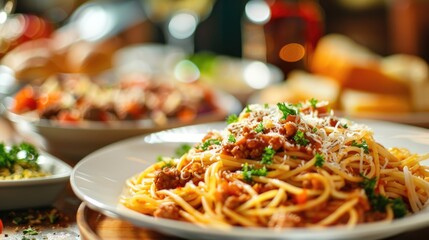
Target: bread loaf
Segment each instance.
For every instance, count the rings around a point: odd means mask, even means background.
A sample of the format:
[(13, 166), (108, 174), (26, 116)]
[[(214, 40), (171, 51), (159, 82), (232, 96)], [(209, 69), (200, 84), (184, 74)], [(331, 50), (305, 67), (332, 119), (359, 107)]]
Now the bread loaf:
[(410, 96), (410, 87), (407, 83), (389, 75), (384, 72), (381, 65), (382, 57), (372, 52), (368, 49), (351, 40), (351, 39), (342, 35), (333, 34), (324, 36), (317, 45), (311, 65), (311, 72), (318, 74), (327, 76), (337, 80), (341, 87), (345, 89), (352, 89), (356, 90), (382, 94), (392, 94), (404, 96)]

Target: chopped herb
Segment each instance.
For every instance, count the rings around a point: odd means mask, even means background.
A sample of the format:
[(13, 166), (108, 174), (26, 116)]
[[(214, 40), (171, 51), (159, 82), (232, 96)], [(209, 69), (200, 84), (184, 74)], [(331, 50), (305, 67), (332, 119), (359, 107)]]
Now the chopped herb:
[(238, 116), (236, 114), (232, 114), (228, 116), (226, 120), (227, 123), (229, 124), (233, 123), (238, 122)]
[(272, 163), (272, 159), (274, 155), (277, 152), (270, 146), (264, 148), (264, 152), (262, 156), (261, 163), (266, 164), (270, 164)]
[(264, 108), (269, 108), (269, 104), (267, 103), (265, 103), (264, 106)]
[(232, 134), (231, 133), (228, 137), (228, 141), (232, 143), (235, 143), (236, 141), (236, 139), (234, 135)]
[(51, 212), (48, 216), (49, 222), (52, 224), (56, 223), (59, 219), (60, 217), (58, 213), (59, 212)]
[(294, 109), (289, 107), (284, 103), (277, 103), (277, 105), (280, 111), (282, 111), (283, 115), (283, 117), (281, 118), (285, 119), (290, 115), (297, 115), (297, 111)]
[(164, 169), (165, 168), (169, 168), (174, 166), (174, 162), (172, 158), (171, 158), (160, 156), (157, 157), (157, 162), (162, 162), (165, 164), (160, 168)]
[(309, 142), (309, 140), (305, 138), (304, 133), (305, 132), (303, 132), (299, 130), (298, 130), (295, 135), (293, 139), (294, 139), (296, 143), (302, 146), (306, 146)]
[(15, 217), (14, 217), (12, 221), (12, 223), (18, 225), (28, 222), (28, 219), (25, 219), (19, 216)]
[(40, 233), (34, 229), (30, 227), (28, 228), (23, 230), (23, 234), (28, 235), (37, 235)]
[(267, 170), (265, 166), (261, 167), (263, 168), (255, 169), (251, 166), (249, 166), (247, 162), (245, 164), (244, 162), (242, 169), (243, 175), (243, 179), (246, 181), (252, 181), (252, 176), (266, 176), (267, 174)]
[(291, 105), (297, 108), (301, 108), (302, 107), (302, 103), (300, 102), (296, 103)]
[(199, 147), (203, 150), (204, 150), (204, 151), (208, 149), (209, 146), (214, 145), (219, 145), (221, 144), (220, 140), (216, 139), (208, 139), (208, 140), (202, 143)]
[(313, 133), (316, 133), (318, 130), (315, 126), (312, 130)]
[(19, 164), (26, 167), (37, 169), (39, 168), (37, 161), (39, 154), (36, 148), (32, 145), (28, 143), (23, 142), (18, 145), (12, 145), (9, 151), (4, 144), (0, 144), (0, 168), (7, 168), (13, 171), (13, 164)]
[(407, 213), (408, 211), (404, 202), (401, 198), (396, 198), (392, 200), (389, 203), (393, 205), (391, 206), (394, 213), (394, 215), (396, 218), (400, 218), (404, 217)]
[(317, 106), (318, 100), (313, 98), (312, 97), (309, 101), (311, 105), (313, 108), (317, 108)]
[(314, 165), (317, 167), (323, 167), (323, 165), (325, 161), (324, 156), (318, 153), (317, 152), (315, 156), (316, 160), (316, 161)]
[(368, 178), (362, 175), (363, 180), (360, 184), (364, 189), (372, 208), (372, 210), (380, 212), (385, 212), (388, 205), (390, 205), (394, 213), (395, 218), (400, 218), (406, 215), (408, 211), (406, 206), (402, 199), (400, 198), (391, 199), (385, 196), (380, 194), (376, 194), (375, 190), (376, 186), (376, 178)]
[(178, 147), (175, 151), (175, 155), (176, 157), (180, 157), (187, 153), (188, 153), (191, 148), (192, 147), (188, 144), (182, 144), (182, 145)]
[(246, 107), (246, 111), (245, 112), (247, 113), (252, 112), (252, 111), (249, 106), (248, 104)]
[(369, 153), (369, 148), (366, 141), (364, 140), (363, 139), (361, 143), (357, 143), (354, 139), (351, 145), (355, 147), (358, 147), (364, 149), (364, 153), (368, 153), (367, 154)]
[(346, 123), (341, 126), (346, 129), (348, 128), (348, 127), (347, 123)]
[(255, 132), (258, 133), (265, 131), (264, 130), (264, 126), (262, 122), (261, 121), (255, 129)]

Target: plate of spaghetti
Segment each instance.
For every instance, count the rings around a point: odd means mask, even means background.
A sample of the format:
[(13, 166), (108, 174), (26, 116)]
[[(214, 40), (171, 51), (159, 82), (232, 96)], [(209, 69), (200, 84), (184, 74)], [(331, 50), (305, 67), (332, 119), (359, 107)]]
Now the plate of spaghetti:
[(429, 197), (429, 177), (428, 164), (429, 130), (400, 124), (373, 120), (353, 120), (336, 117), (327, 102), (312, 99), (301, 103), (252, 104), (245, 107), (239, 115), (229, 115), (226, 122), (187, 126), (129, 139), (107, 146), (89, 155), (76, 165), (71, 176), (72, 190), (90, 207), (111, 216), (127, 220), (136, 225), (187, 238), (212, 239), (224, 238), (237, 239), (379, 239), (429, 225), (429, 213), (426, 207)]

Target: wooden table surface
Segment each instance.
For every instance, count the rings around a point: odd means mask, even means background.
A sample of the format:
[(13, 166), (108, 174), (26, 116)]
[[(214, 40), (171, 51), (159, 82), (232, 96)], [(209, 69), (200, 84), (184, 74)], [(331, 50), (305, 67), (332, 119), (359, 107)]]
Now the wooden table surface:
[[(23, 230), (31, 226), (40, 232), (39, 235), (32, 236), (27, 239), (72, 239), (99, 240), (127, 239), (131, 240), (136, 239), (154, 240), (165, 239), (181, 239), (176, 237), (168, 236), (147, 229), (136, 227), (129, 223), (118, 219), (111, 218), (89, 208), (77, 198), (68, 184), (64, 192), (54, 204), (45, 208), (29, 209), (10, 211), (0, 211), (0, 218), (3, 222), (4, 226), (3, 234), (0, 234), (0, 239), (9, 240), (19, 240), (24, 239)], [(9, 143), (19, 141), (21, 138), (16, 134), (8, 121), (0, 116), (0, 142)], [(57, 211), (59, 218), (55, 223), (50, 223), (46, 219), (35, 223), (23, 223), (17, 224), (12, 221), (18, 216), (38, 215), (45, 216), (53, 211)], [(409, 239), (422, 239), (429, 235), (429, 226), (425, 228), (405, 233), (389, 238), (390, 240)], [(56, 156), (72, 166), (76, 163), (68, 161), (60, 156)]]

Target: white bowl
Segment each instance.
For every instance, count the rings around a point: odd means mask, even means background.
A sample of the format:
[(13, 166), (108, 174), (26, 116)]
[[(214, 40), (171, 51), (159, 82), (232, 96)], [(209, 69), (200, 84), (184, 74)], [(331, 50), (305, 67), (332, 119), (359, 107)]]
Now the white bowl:
[(222, 108), (222, 112), (208, 113), (199, 116), (190, 123), (183, 122), (171, 117), (165, 125), (157, 125), (152, 120), (148, 119), (132, 121), (120, 121), (107, 123), (88, 121), (78, 125), (69, 125), (61, 124), (54, 120), (39, 119), (38, 117), (30, 117), (13, 113), (7, 110), (13, 100), (9, 97), (4, 99), (4, 109), (5, 115), (12, 123), (16, 131), (28, 141), (56, 156), (62, 159), (66, 159), (75, 162), (80, 160), (87, 155), (92, 152), (111, 143), (131, 137), (154, 132), (170, 128), (178, 127), (193, 124), (225, 120), (226, 116), (233, 113), (238, 113), (242, 108), (241, 103), (234, 97), (228, 94), (218, 90), (214, 90), (216, 102)]
[(32, 178), (28, 179), (12, 180), (0, 180), (0, 211), (7, 210), (25, 208), (41, 207), (48, 206), (55, 202), (59, 196), (64, 190), (69, 179), (72, 169), (69, 165), (55, 157), (41, 151), (38, 162), (44, 171), (51, 173), (50, 176)]

